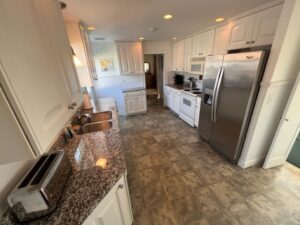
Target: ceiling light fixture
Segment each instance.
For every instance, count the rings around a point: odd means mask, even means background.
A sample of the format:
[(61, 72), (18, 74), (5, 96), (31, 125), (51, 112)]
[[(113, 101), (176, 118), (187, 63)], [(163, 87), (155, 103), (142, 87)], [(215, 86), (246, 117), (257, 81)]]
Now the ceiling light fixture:
[(144, 40), (144, 37), (141, 37), (138, 39), (143, 40)]
[(225, 20), (223, 17), (218, 17), (220, 18), (216, 18), (215, 21), (217, 22), (221, 22)]
[(87, 30), (92, 31), (96, 30), (96, 28), (92, 26), (88, 26), (87, 29)]
[(164, 14), (164, 19), (167, 20), (172, 19), (174, 17), (170, 14), (166, 14), (165, 16)]
[(174, 37), (171, 39), (175, 40), (178, 38)]

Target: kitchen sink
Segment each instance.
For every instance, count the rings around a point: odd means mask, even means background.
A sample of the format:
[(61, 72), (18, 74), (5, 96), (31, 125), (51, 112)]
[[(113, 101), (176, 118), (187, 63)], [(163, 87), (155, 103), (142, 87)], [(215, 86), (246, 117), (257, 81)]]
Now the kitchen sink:
[(93, 132), (109, 130), (112, 126), (112, 121), (102, 121), (104, 122), (88, 123), (84, 124), (86, 125), (81, 126), (77, 133), (80, 134), (92, 133)]
[(93, 113), (89, 115), (91, 116), (87, 122), (88, 123), (92, 123), (105, 121), (113, 119), (112, 118), (112, 112), (110, 111), (103, 111), (105, 112)]

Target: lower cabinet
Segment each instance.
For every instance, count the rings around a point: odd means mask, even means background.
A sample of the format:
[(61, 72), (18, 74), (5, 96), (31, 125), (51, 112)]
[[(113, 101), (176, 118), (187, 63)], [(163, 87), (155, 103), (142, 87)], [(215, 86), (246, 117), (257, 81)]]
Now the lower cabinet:
[(177, 114), (179, 114), (180, 110), (180, 91), (178, 91), (172, 88), (166, 87), (165, 86), (165, 90), (167, 94), (167, 104), (166, 104), (168, 107), (169, 108)]
[(142, 113), (146, 112), (147, 110), (146, 92), (143, 90), (144, 91), (140, 91), (128, 92), (124, 93), (124, 94), (125, 114), (128, 115)]
[(126, 175), (123, 175), (113, 188), (109, 192), (96, 208), (85, 221), (82, 225), (131, 225), (133, 222), (133, 218), (132, 213), (129, 193), (127, 183)]

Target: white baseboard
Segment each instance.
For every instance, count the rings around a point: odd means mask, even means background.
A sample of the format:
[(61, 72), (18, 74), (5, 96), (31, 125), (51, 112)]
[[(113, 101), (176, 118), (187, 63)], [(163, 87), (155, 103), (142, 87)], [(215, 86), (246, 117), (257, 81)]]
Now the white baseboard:
[(262, 165), (264, 161), (266, 156), (259, 156), (261, 157), (257, 157), (253, 159), (247, 161), (241, 160), (238, 162), (238, 166), (244, 169), (248, 168), (253, 166)]

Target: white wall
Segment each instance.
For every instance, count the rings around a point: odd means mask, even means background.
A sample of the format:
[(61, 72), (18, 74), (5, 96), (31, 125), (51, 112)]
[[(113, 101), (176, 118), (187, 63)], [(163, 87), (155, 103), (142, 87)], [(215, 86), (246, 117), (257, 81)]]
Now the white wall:
[(277, 128), (288, 98), (300, 67), (299, 58), (300, 60), (300, 31), (299, 27), (300, 15), (300, 0), (286, 0), (284, 6), (273, 43), (270, 57), (267, 66), (253, 115), (245, 142), (242, 154), (238, 164), (244, 168), (263, 162), (268, 152)]
[[(116, 44), (111, 42), (91, 42), (91, 46), (94, 59), (96, 67), (96, 71), (98, 76), (98, 80), (94, 82), (94, 95), (96, 99), (106, 97), (114, 97), (117, 103), (118, 108), (120, 116), (125, 114), (124, 100), (122, 92), (122, 89), (126, 88), (145, 87), (145, 75), (131, 75), (125, 76), (120, 74), (118, 58)], [(100, 61), (101, 58), (106, 58), (113, 59), (114, 71), (108, 72), (101, 72)]]

